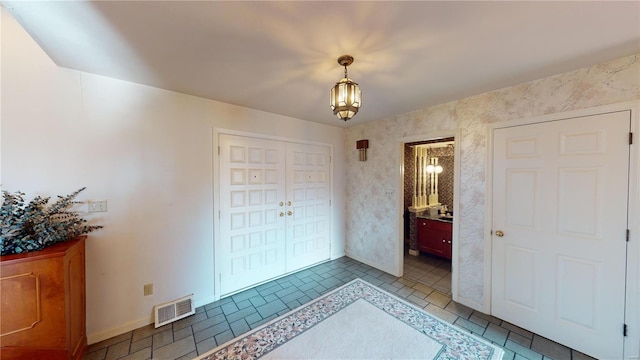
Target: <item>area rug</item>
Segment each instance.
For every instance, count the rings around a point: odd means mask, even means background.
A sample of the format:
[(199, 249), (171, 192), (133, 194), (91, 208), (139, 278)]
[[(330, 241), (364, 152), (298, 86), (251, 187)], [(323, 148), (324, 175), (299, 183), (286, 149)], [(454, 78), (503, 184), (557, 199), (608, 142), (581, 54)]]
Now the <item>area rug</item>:
[(196, 358), (198, 360), (231, 359), (413, 359), (461, 360), (468, 359), (501, 360), (503, 355), (503, 350), (475, 336), (437, 318), (395, 296), (360, 279), (355, 279), (349, 283), (214, 349)]

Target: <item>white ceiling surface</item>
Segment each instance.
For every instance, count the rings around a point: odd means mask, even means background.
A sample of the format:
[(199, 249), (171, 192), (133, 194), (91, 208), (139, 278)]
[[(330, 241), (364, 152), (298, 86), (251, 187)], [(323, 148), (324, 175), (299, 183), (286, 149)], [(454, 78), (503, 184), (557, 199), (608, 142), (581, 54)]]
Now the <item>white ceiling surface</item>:
[[(617, 2), (483, 2), (430, 1), (418, 2), (340, 2), (304, 1), (285, 2), (201, 1), (107, 1), (95, 2), (73, 1), (1, 1), (59, 66), (70, 68), (279, 114), (336, 126), (350, 126), (395, 115), (572, 70), (640, 52), (640, 1)], [(345, 73), (335, 60), (342, 54), (354, 55), (356, 61), (349, 68), (349, 77), (360, 84), (363, 94), (363, 108), (354, 118), (345, 123), (332, 114), (328, 104), (329, 90)]]

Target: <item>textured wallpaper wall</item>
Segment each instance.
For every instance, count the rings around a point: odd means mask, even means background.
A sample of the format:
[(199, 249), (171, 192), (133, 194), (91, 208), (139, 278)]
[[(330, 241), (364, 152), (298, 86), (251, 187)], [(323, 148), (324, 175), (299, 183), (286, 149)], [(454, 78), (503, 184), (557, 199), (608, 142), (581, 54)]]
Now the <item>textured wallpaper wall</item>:
[(348, 128), (346, 132), (346, 148), (351, 148), (357, 139), (369, 139), (368, 161), (359, 163), (356, 151), (347, 152), (347, 195), (346, 254), (392, 273), (399, 267), (396, 251), (398, 239), (396, 235), (398, 216), (403, 210), (396, 205), (395, 196), (386, 195), (385, 191), (394, 190), (400, 175), (398, 160), (400, 155), (399, 139), (415, 135), (455, 130), (461, 130), (455, 144), (460, 150), (460, 188), (459, 221), (458, 298), (469, 304), (483, 305), (483, 289), (485, 176), (487, 124), (640, 99), (640, 53), (616, 60), (480, 95), (462, 99), (374, 122)]

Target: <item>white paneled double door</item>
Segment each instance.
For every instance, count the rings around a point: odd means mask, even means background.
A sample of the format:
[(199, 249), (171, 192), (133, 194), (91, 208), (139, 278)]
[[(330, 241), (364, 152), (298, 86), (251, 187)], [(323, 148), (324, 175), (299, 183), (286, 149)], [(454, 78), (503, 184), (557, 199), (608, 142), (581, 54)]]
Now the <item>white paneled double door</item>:
[(219, 174), (220, 234), (216, 248), (219, 274), (220, 295), (225, 295), (330, 258), (330, 182), (330, 147), (232, 135), (220, 134), (219, 139)]

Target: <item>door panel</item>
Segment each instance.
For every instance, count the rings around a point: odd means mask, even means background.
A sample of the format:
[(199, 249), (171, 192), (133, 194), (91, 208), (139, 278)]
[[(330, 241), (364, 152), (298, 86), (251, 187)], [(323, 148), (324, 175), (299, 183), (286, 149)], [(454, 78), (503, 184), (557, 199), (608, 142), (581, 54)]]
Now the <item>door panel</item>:
[(535, 229), (538, 222), (537, 216), (538, 200), (538, 195), (540, 186), (538, 173), (538, 169), (508, 169), (506, 183), (506, 213), (507, 217), (506, 222), (511, 226), (523, 228)]
[(559, 168), (558, 201), (558, 230), (560, 234), (570, 236), (568, 235), (584, 236), (603, 239), (597, 228), (600, 222), (599, 220), (602, 216), (603, 189), (605, 189), (603, 168)]
[(329, 225), (328, 221), (330, 193), (330, 151), (329, 147), (303, 144), (287, 144), (287, 198), (292, 204), (287, 206), (291, 214), (287, 219), (287, 272), (294, 271), (301, 268), (330, 258)]
[[(630, 112), (624, 111), (494, 130), (492, 274), (492, 314), (529, 330), (598, 358), (621, 358), (623, 350), (622, 326), (624, 322), (625, 274), (627, 216)], [(495, 230), (501, 230), (505, 236), (497, 237)]]
[(536, 286), (536, 266), (538, 254), (533, 250), (516, 246), (507, 246), (506, 251), (506, 261), (504, 269), (504, 273), (509, 275), (505, 277), (505, 290), (504, 299), (510, 306), (519, 307), (524, 307), (528, 310), (534, 312), (539, 310), (536, 304), (535, 298)]
[(284, 210), (278, 204), (285, 196), (284, 168), (286, 157), (285, 145), (274, 141), (226, 135), (220, 135), (220, 223), (220, 250), (223, 255), (217, 257), (221, 264), (220, 285), (222, 294), (226, 294), (280, 275), (285, 271), (285, 218), (278, 215)]
[(600, 285), (600, 281), (601, 265), (592, 261), (585, 261), (578, 258), (566, 256), (558, 256), (558, 318), (576, 325), (587, 327), (595, 330), (594, 315), (597, 310), (596, 303), (599, 297), (598, 292)]

